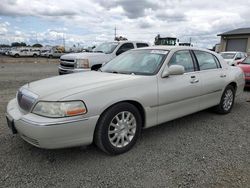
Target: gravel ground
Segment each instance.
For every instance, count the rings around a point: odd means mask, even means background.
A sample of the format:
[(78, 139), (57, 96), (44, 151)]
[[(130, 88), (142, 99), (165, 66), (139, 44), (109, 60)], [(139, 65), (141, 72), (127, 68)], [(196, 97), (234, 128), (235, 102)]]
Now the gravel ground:
[(227, 115), (218, 115), (208, 111), (204, 111), (175, 120), (143, 131), (141, 138), (132, 150), (122, 155), (116, 156), (108, 156), (93, 145), (87, 147), (53, 150), (47, 150), (36, 148), (26, 143), (17, 135), (12, 135), (7, 127), (5, 119), (5, 109), (8, 101), (14, 97), (17, 89), (24, 84), (31, 81), (57, 75), (57, 66), (58, 60), (36, 59), (32, 58), (20, 59), (0, 57), (0, 187), (122, 187), (250, 187), (250, 109), (250, 102), (246, 102), (250, 97), (250, 91), (245, 91), (237, 100), (231, 113)]

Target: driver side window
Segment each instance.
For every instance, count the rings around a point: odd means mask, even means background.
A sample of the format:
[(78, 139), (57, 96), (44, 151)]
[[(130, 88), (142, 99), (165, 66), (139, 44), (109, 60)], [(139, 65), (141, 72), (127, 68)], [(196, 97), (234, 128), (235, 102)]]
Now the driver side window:
[(241, 53), (237, 53), (236, 58), (234, 59), (238, 60), (242, 58)]
[(134, 48), (134, 47), (133, 43), (126, 43), (122, 45), (121, 46), (118, 50), (117, 49), (116, 55), (120, 55), (120, 54), (125, 52), (129, 50)]
[(184, 67), (186, 73), (187, 72), (194, 72), (194, 66), (191, 54), (190, 53), (188, 50), (181, 50), (183, 51), (179, 51), (175, 53), (172, 57), (169, 62), (169, 66), (174, 65), (180, 65)]

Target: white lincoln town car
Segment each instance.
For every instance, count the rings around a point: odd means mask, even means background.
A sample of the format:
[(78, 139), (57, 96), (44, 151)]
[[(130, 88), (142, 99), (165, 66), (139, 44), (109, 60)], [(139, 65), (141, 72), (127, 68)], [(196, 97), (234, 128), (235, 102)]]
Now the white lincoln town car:
[(243, 91), (244, 83), (244, 75), (240, 68), (227, 65), (220, 55), (204, 49), (189, 47), (179, 47), (155, 46), (128, 51), (107, 63), (98, 71), (93, 71), (53, 77), (29, 83), (19, 89), (15, 98), (10, 101), (7, 107), (7, 122), (13, 133), (19, 133), (24, 140), (37, 147), (51, 149), (87, 145), (93, 142), (101, 149), (110, 154), (121, 154), (132, 148), (140, 135), (142, 129), (150, 127), (205, 109), (212, 107), (217, 113), (226, 114), (230, 112), (233, 106), (235, 97)]

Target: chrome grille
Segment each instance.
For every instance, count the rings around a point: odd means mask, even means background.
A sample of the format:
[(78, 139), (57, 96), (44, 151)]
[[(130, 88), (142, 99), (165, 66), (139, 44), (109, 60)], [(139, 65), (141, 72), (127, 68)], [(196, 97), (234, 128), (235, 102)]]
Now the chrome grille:
[(62, 58), (59, 60), (66, 62), (74, 62), (74, 60), (72, 59), (62, 59)]
[(61, 67), (67, 69), (74, 69), (75, 64), (74, 66), (74, 60), (61, 59), (60, 64)]
[(27, 112), (30, 111), (33, 105), (38, 97), (37, 95), (31, 92), (26, 89), (20, 89), (17, 94), (17, 100), (20, 108)]

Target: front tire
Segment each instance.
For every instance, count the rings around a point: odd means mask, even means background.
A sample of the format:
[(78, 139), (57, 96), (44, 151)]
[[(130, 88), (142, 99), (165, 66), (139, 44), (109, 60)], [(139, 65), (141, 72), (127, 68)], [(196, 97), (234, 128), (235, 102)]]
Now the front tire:
[(119, 103), (111, 107), (106, 111), (102, 115), (99, 120), (95, 132), (94, 139), (95, 143), (100, 149), (109, 154), (115, 155), (124, 153), (131, 149), (135, 144), (140, 135), (141, 131), (142, 123), (142, 119), (140, 113), (137, 108), (133, 105), (124, 101), (123, 103)]
[(233, 86), (229, 85), (225, 88), (225, 89), (222, 95), (221, 100), (219, 105), (218, 105), (214, 108), (215, 112), (219, 113), (220, 114), (226, 114), (230, 112), (233, 106), (235, 98), (235, 88)]

